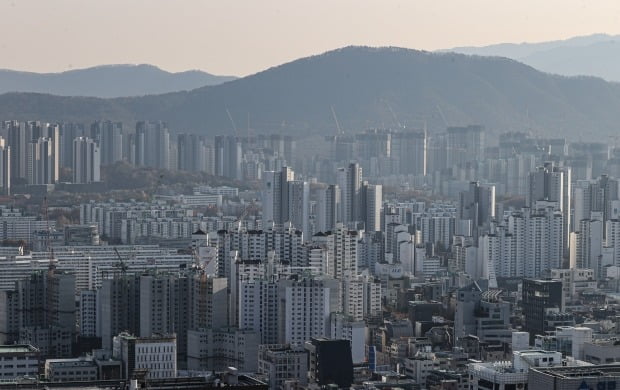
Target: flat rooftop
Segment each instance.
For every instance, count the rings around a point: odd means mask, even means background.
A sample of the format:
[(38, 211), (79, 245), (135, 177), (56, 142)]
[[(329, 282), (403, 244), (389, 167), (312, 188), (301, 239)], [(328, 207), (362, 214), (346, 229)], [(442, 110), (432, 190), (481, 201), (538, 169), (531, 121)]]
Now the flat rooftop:
[(8, 354), (23, 353), (27, 353), (40, 352), (36, 348), (30, 345), (0, 345), (0, 354)]
[(597, 365), (581, 367), (577, 367), (573, 366), (569, 367), (552, 367), (546, 368), (534, 367), (530, 369), (561, 379), (568, 379), (592, 377), (602, 377), (607, 376), (620, 377), (620, 363), (616, 364), (602, 365)]

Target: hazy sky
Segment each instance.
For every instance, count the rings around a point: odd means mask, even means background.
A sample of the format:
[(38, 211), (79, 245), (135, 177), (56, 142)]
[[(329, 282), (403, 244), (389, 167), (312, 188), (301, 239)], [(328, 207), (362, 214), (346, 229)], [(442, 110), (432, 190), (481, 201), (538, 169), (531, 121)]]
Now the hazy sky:
[(102, 64), (123, 63), (150, 63), (171, 71), (199, 69), (218, 74), (247, 75), (301, 57), (348, 45), (397, 46), (429, 50), (468, 45), (483, 45), (502, 42), (545, 41), (595, 33), (620, 34), (620, 1), (613, 0), (313, 0), (21, 0), (0, 0), (0, 68), (36, 71), (59, 71)]

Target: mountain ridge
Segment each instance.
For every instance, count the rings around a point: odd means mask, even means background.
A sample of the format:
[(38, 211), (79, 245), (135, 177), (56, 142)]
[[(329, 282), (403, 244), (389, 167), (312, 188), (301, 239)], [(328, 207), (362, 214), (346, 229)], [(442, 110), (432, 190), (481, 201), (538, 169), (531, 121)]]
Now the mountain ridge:
[(412, 125), (425, 121), (430, 131), (439, 131), (450, 125), (481, 123), (493, 132), (530, 130), (551, 136), (580, 137), (586, 130), (603, 139), (614, 132), (619, 122), (620, 86), (594, 77), (566, 77), (547, 74), (508, 58), (470, 56), (461, 54), (429, 52), (398, 48), (376, 48), (350, 46), (275, 66), (256, 74), (218, 85), (203, 87), (189, 91), (129, 98), (106, 99), (63, 97), (39, 94), (0, 94), (0, 119), (37, 119), (49, 121), (88, 121), (96, 119), (111, 119), (129, 122), (136, 120), (166, 120), (173, 130), (196, 132), (206, 134), (235, 134), (228, 112), (238, 127), (237, 132), (245, 134), (246, 129), (263, 132), (286, 132), (293, 135), (318, 135), (335, 134), (336, 127), (332, 113), (332, 107), (342, 127), (348, 132), (374, 127), (394, 126), (398, 123)]
[(78, 96), (112, 98), (119, 97), (140, 96), (195, 89), (207, 85), (214, 85), (236, 79), (232, 76), (219, 76), (198, 70), (191, 70), (180, 72), (168, 72), (149, 64), (111, 64), (109, 65), (100, 65), (88, 68), (49, 73), (41, 73), (0, 69), (0, 93), (17, 92), (47, 93), (62, 96)]
[(586, 36), (578, 36), (563, 40), (531, 43), (503, 43), (478, 47), (472, 46), (458, 47), (440, 50), (439, 52), (453, 52), (470, 55), (499, 56), (510, 58), (531, 66), (544, 72), (567, 76), (576, 76), (580, 75), (600, 77), (608, 81), (620, 82), (620, 35), (593, 34)]

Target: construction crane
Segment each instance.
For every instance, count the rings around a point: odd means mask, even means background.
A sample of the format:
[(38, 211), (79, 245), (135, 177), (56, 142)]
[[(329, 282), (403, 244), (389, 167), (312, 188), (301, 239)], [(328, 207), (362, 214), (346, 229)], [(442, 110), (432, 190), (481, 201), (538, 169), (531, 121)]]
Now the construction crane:
[(436, 104), (436, 107), (443, 121), (445, 126), (448, 127), (449, 127), (448, 123), (444, 114), (439, 104)]
[(43, 210), (44, 216), (46, 223), (47, 232), (46, 237), (46, 250), (48, 253), (48, 258), (49, 262), (48, 267), (49, 272), (53, 273), (56, 267), (54, 255), (53, 248), (51, 244), (51, 227), (49, 219), (48, 202), (47, 197), (44, 197), (43, 206)]
[(123, 276), (124, 275), (125, 275), (128, 269), (128, 267), (116, 247), (114, 247), (114, 251), (119, 260), (119, 262), (114, 265), (117, 268), (119, 268)]
[(382, 98), (381, 99), (384, 103), (390, 112), (396, 125), (400, 128), (402, 128), (403, 127), (399, 120), (398, 120), (396, 115), (394, 111), (386, 99)]
[(192, 256), (193, 256), (194, 260), (193, 268), (195, 269), (199, 269), (200, 267), (200, 259), (197, 252), (195, 248), (191, 247), (193, 248), (190, 248)]
[(336, 125), (337, 129), (337, 135), (341, 135), (345, 133), (344, 132), (341, 127), (340, 125), (334, 108), (332, 104), (331, 109), (332, 115)]
[(250, 141), (252, 138), (251, 130), (250, 121), (250, 112), (248, 112), (247, 115), (247, 133), (248, 143), (250, 143)]
[(235, 136), (239, 135), (238, 134), (237, 128), (232, 116), (228, 108), (226, 108), (226, 111), (233, 128), (234, 132), (235, 132)]
[(251, 200), (247, 206), (244, 209), (242, 213), (233, 223), (233, 224), (237, 225), (237, 229), (240, 230), (241, 228), (241, 224), (242, 222), (249, 213), (255, 206), (254, 200)]
[[(414, 129), (417, 130), (422, 130), (426, 135), (427, 131), (427, 123), (426, 119), (420, 118), (421, 119), (415, 118), (414, 119), (410, 119), (409, 122), (413, 123)], [(418, 125), (420, 126), (418, 127), (414, 127)]]

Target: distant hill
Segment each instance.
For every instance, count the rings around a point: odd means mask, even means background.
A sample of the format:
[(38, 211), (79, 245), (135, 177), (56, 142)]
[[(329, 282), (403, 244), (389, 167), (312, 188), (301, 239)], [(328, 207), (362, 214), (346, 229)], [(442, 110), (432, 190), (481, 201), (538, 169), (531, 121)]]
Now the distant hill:
[(527, 43), (515, 44), (509, 43), (480, 47), (459, 47), (442, 51), (451, 51), (459, 53), (487, 56), (498, 56), (510, 58), (534, 67), (539, 70), (550, 73), (568, 76), (582, 75), (600, 77), (606, 80), (620, 82), (620, 36), (612, 36), (604, 34), (597, 34), (589, 36), (577, 37), (565, 40), (536, 43)]
[(108, 98), (117, 97), (139, 96), (189, 90), (209, 85), (214, 85), (235, 79), (230, 76), (218, 76), (195, 70), (176, 73), (168, 72), (151, 65), (108, 65), (56, 73), (42, 73), (24, 72), (0, 69), (0, 93), (15, 92), (33, 92), (67, 96), (87, 96)]
[(37, 119), (51, 121), (87, 121), (103, 118), (127, 121), (146, 119), (167, 121), (173, 130), (193, 131), (208, 134), (234, 133), (228, 111), (241, 135), (249, 127), (257, 131), (284, 132), (295, 135), (334, 134), (335, 128), (332, 106), (344, 131), (357, 131), (371, 127), (403, 125), (417, 125), (425, 120), (430, 131), (442, 130), (448, 125), (480, 123), (492, 132), (532, 130), (551, 136), (606, 140), (608, 135), (616, 133), (620, 122), (620, 85), (589, 77), (570, 78), (546, 74), (510, 59), (473, 56), (450, 53), (433, 53), (397, 48), (348, 47), (284, 64), (253, 75), (222, 84), (188, 91), (141, 97), (109, 99), (62, 97), (40, 94), (15, 93), (0, 95), (0, 119)]

